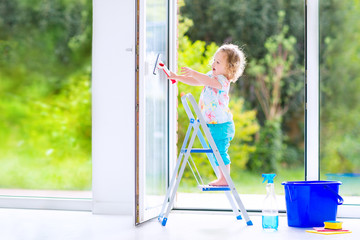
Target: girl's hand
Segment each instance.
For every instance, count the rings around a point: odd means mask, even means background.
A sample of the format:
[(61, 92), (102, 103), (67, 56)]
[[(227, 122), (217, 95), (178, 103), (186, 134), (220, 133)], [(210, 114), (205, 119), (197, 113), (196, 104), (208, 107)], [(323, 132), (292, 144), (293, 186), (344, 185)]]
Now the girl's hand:
[(190, 68), (186, 67), (181, 67), (181, 74), (184, 76), (188, 77), (192, 77), (194, 72), (196, 72)]
[(170, 72), (170, 76), (166, 77), (169, 79), (175, 79), (179, 76), (177, 74), (171, 71)]
[(172, 84), (175, 84), (176, 82), (176, 80), (175, 80), (178, 76), (178, 75), (171, 71), (170, 72), (170, 76), (166, 77), (170, 80), (171, 80)]

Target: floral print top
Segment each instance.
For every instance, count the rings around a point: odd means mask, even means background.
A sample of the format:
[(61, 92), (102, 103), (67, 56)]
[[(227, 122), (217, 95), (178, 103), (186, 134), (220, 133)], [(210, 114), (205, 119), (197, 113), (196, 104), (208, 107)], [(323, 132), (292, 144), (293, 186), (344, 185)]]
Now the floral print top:
[(199, 105), (203, 116), (207, 124), (218, 124), (232, 121), (233, 117), (228, 106), (229, 104), (229, 96), (230, 82), (225, 76), (221, 75), (213, 76), (212, 71), (210, 71), (207, 75), (218, 80), (221, 85), (221, 89), (213, 88), (209, 86), (205, 86), (202, 91), (200, 96)]

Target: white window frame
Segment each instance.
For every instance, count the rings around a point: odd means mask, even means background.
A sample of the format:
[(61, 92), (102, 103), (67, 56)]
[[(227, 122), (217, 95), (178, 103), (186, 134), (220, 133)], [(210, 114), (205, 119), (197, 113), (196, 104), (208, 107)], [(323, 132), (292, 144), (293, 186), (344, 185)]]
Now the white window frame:
[[(172, 129), (177, 129), (177, 112), (178, 102), (177, 98), (178, 94), (178, 89), (177, 84), (170, 84), (169, 91), (169, 136), (169, 164), (168, 181), (167, 186), (168, 186), (173, 173), (173, 169), (175, 168), (177, 157), (177, 131), (170, 131)], [(174, 72), (177, 72), (177, 51), (178, 41), (177, 26), (178, 22), (177, 15), (178, 8), (176, 0), (170, 0), (169, 3), (169, 52), (169, 57), (168, 55), (169, 63), (169, 69)]]
[(305, 180), (319, 180), (319, 107), (319, 13), (319, 7), (318, 0), (312, 0), (308, 1), (306, 0), (306, 31), (305, 29), (306, 37), (306, 54), (307, 58), (306, 65), (306, 79), (305, 83), (306, 89), (306, 101), (305, 105), (306, 111), (306, 132), (305, 136), (306, 146), (305, 153), (306, 151), (305, 162)]

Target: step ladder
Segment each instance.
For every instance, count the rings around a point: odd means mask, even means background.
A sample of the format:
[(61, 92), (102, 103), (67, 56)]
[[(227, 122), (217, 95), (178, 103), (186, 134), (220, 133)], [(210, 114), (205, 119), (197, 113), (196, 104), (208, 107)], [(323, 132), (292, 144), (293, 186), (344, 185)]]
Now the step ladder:
[[(199, 189), (202, 191), (224, 191), (229, 201), (236, 219), (241, 220), (243, 215), (248, 226), (253, 225), (245, 208), (241, 200), (229, 173), (227, 171), (222, 158), (217, 148), (209, 129), (193, 96), (190, 93), (185, 95), (181, 98), (184, 108), (189, 118), (190, 123), (185, 136), (170, 183), (158, 218), (159, 222), (164, 226), (166, 225), (169, 214), (174, 202), (175, 195), (186, 166), (188, 164), (198, 184)], [(228, 186), (213, 186), (205, 185), (195, 164), (191, 157), (191, 153), (206, 153), (210, 163), (217, 177), (219, 177), (219, 170), (215, 163), (214, 154), (216, 158), (228, 184)], [(197, 136), (203, 148), (198, 149), (192, 148), (196, 137)], [(208, 141), (209, 145), (207, 144), (201, 130), (202, 129)], [(190, 102), (192, 109), (189, 106), (188, 102)], [(192, 133), (190, 138), (191, 131)]]

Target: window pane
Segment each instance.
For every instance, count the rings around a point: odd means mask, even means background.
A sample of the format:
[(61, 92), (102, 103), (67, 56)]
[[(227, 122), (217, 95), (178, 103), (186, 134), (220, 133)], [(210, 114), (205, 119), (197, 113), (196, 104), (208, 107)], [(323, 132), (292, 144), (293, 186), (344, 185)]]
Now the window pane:
[(168, 89), (168, 81), (163, 73), (159, 71), (155, 76), (153, 70), (157, 54), (161, 54), (160, 58), (165, 64), (167, 59), (167, 38), (168, 34), (167, 17), (167, 1), (163, 0), (148, 0), (146, 3), (146, 60), (147, 68), (145, 71), (145, 124), (146, 124), (145, 131), (146, 140), (145, 144), (146, 148), (145, 163), (146, 168), (145, 197), (145, 209), (149, 209), (157, 206), (162, 203), (166, 188), (166, 180), (168, 152)]
[[(275, 172), (277, 175), (275, 179), (276, 194), (285, 195), (281, 181), (304, 180), (304, 0), (288, 1), (261, 1), (237, 0), (225, 5), (223, 1), (213, 2), (211, 6), (205, 1), (199, 0), (195, 1), (185, 0), (185, 4), (181, 9), (179, 29), (179, 67), (187, 66), (204, 73), (211, 70), (209, 62), (217, 47), (226, 42), (234, 43), (242, 47), (247, 56), (248, 63), (244, 74), (236, 83), (232, 83), (230, 89), (230, 107), (236, 127), (235, 137), (232, 141), (229, 150), (231, 162), (231, 176), (235, 183), (246, 208), (251, 209), (261, 209), (263, 197), (266, 193), (261, 174)], [(208, 195), (204, 193), (187, 197), (187, 193), (199, 193), (196, 187), (196, 183), (190, 169), (186, 170), (178, 198), (178, 207), (221, 208), (230, 208), (224, 193)], [(198, 154), (193, 157), (206, 184), (212, 181), (215, 177), (205, 155), (201, 156)], [(179, 146), (180, 148), (189, 122), (181, 104), (179, 104)], [(195, 88), (179, 83), (180, 95), (191, 92), (198, 101), (202, 88)], [(278, 197), (279, 208), (285, 210), (285, 197)]]
[[(50, 190), (65, 190), (70, 192), (56, 193), (56, 196), (68, 196), (91, 197), (90, 192), (83, 194), (83, 190), (91, 190), (91, 96), (90, 87), (91, 65), (92, 1), (33, 1), (13, 0), (0, 3), (0, 156), (0, 187), (7, 190), (0, 190), (1, 195), (33, 195), (40, 196), (55, 195), (50, 191), (17, 191), (23, 189)], [(74, 190), (81, 190), (80, 194), (76, 195)]]
[(321, 31), (320, 54), (320, 92), (321, 96), (320, 111), (320, 136), (321, 178), (329, 180), (338, 180), (343, 183), (340, 187), (340, 193), (345, 199), (344, 204), (360, 204), (360, 191), (359, 187), (360, 181), (360, 136), (359, 138), (360, 128), (359, 122), (360, 116), (360, 67), (360, 2), (355, 0), (345, 1), (328, 1), (322, 0), (320, 3), (320, 27)]

